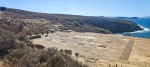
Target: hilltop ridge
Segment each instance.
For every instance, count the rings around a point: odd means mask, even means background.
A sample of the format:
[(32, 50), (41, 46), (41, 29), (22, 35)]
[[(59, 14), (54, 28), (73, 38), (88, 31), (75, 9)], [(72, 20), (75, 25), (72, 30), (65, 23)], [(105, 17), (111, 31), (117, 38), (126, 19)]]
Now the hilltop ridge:
[[(33, 26), (32, 31), (33, 34), (38, 33), (46, 29), (53, 29), (61, 31), (69, 30), (73, 30), (77, 32), (92, 32), (108, 34), (113, 33), (127, 32), (131, 32), (139, 30), (142, 30), (142, 28), (140, 27), (135, 23), (131, 21), (125, 20), (116, 19), (112, 18), (102, 18), (98, 17), (84, 16), (74, 15), (56, 14), (52, 14), (40, 13), (28, 11), (17, 9), (8, 8), (4, 7), (0, 7), (0, 23), (2, 24), (1, 28), (5, 28), (8, 27), (12, 29), (12, 24), (16, 25), (17, 29), (21, 27), (23, 27), (19, 32), (23, 30), (26, 31), (28, 31), (25, 26), (27, 26), (27, 24), (29, 24)], [(7, 25), (2, 25), (5, 24)]]

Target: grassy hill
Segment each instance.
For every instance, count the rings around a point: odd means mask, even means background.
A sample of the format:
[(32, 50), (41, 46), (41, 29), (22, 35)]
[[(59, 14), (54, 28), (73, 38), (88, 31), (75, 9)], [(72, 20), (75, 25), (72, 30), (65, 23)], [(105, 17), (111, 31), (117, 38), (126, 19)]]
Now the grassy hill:
[[(41, 31), (45, 31), (47, 29), (54, 28), (52, 29), (60, 30), (60, 29), (64, 31), (65, 30), (73, 30), (79, 32), (90, 32), (103, 33), (107, 34), (114, 33), (126, 32), (130, 32), (138, 30), (142, 30), (138, 25), (131, 21), (123, 20), (118, 19), (97, 17), (85, 16), (73, 15), (57, 14), (53, 14), (39, 13), (28, 11), (17, 9), (8, 8), (4, 7), (0, 7), (0, 22), (3, 26), (2, 28), (8, 29), (11, 28), (12, 30), (13, 26), (15, 26), (14, 31), (15, 29), (16, 33), (22, 31), (22, 30), (27, 31), (29, 30), (25, 29), (25, 26), (29, 27), (28, 24), (31, 25), (32, 25), (32, 33), (40, 33)], [(55, 25), (60, 25), (57, 29), (55, 26)], [(18, 28), (20, 29), (20, 27), (24, 27), (20, 30), (17, 30)], [(8, 27), (10, 28), (5, 28), (5, 26)]]

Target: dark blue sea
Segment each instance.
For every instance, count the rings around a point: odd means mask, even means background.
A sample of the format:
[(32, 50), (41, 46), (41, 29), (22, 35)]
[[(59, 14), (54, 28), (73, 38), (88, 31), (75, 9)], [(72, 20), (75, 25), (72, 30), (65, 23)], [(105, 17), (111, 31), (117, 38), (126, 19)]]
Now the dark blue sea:
[(141, 31), (129, 32), (122, 33), (121, 35), (128, 36), (138, 37), (143, 38), (150, 38), (150, 18), (141, 18), (137, 19), (125, 19), (128, 20), (132, 21), (136, 23), (144, 29), (144, 30)]

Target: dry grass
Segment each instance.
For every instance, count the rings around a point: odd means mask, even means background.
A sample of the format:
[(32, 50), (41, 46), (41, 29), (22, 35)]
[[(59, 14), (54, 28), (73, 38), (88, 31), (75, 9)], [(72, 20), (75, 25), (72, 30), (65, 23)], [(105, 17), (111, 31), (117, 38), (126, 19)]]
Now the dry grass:
[[(144, 65), (148, 67), (150, 63), (150, 53), (148, 45), (149, 47), (150, 45), (150, 39), (146, 39), (131, 37), (122, 36), (107, 34), (87, 33), (89, 32), (83, 33), (73, 32), (69, 33), (63, 32), (55, 32), (57, 33), (49, 34), (48, 33), (49, 37), (46, 37), (42, 36), (42, 38), (36, 39), (33, 40), (33, 43), (40, 44), (41, 44), (46, 47), (56, 47), (59, 49), (67, 49), (72, 50), (73, 54), (72, 56), (75, 56), (74, 53), (79, 53), (79, 57), (76, 59), (78, 60), (89, 65), (91, 67), (108, 67), (108, 64), (115, 66), (115, 64), (118, 64), (118, 67), (140, 67), (144, 66)], [(124, 55), (125, 57), (129, 56), (129, 59), (124, 61), (120, 60), (119, 58), (124, 51), (123, 51), (125, 48), (125, 51), (130, 52), (131, 50), (131, 53), (130, 54), (126, 54)], [(127, 46), (128, 49), (131, 48), (131, 44), (130, 46), (127, 45), (129, 41), (130, 44), (130, 40), (135, 40), (135, 41), (133, 45), (133, 49), (127, 50), (126, 48), (126, 44)], [(61, 42), (65, 40), (66, 42)], [(99, 59), (97, 60), (92, 60), (94, 59)], [(88, 59), (91, 58), (93, 59)], [(81, 56), (82, 54), (82, 58)], [(49, 39), (51, 40), (48, 40)]]
[(23, 67), (21, 66), (28, 67), (88, 67), (84, 65), (83, 65), (77, 61), (73, 59), (67, 55), (61, 53), (56, 50), (58, 49), (53, 48), (49, 48), (46, 50), (36, 50), (38, 51), (25, 50), (17, 49), (12, 52), (9, 54), (5, 56), (5, 60), (6, 59), (11, 63), (8, 65), (15, 67)]
[(19, 40), (13, 35), (15, 34), (11, 34), (13, 33), (8, 31), (2, 30), (1, 29), (0, 36), (0, 56), (5, 65), (7, 65), (9, 67), (87, 67), (86, 65), (82, 65), (82, 63), (80, 63), (77, 61), (73, 59), (69, 56), (65, 54), (60, 53), (56, 48), (48, 48), (44, 50), (45, 49), (37, 50), (36, 50), (26, 45), (26, 42), (25, 44), (26, 39), (24, 39), (24, 37), (19, 38)]

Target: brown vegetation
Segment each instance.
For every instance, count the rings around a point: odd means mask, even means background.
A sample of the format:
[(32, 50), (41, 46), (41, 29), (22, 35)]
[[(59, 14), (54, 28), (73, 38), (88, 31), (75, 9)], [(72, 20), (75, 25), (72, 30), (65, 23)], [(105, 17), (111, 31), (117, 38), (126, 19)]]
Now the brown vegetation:
[[(1, 14), (1, 18), (2, 17), (0, 22), (4, 22), (13, 23), (11, 22), (20, 23), (21, 21), (21, 25), (18, 27), (23, 27), (23, 28), (24, 29), (20, 28), (17, 28), (20, 33), (21, 30), (26, 30), (26, 31), (28, 30), (24, 28), (26, 26), (29, 28), (31, 28), (30, 30), (31, 32), (30, 33), (31, 34), (42, 33), (40, 32), (45, 31), (49, 28), (53, 28), (54, 29), (56, 28), (52, 25), (59, 24), (63, 26), (57, 29), (58, 30), (62, 30), (60, 31), (67, 30), (73, 30), (79, 32), (88, 32), (105, 33), (105, 34), (112, 33), (125, 32), (129, 32), (138, 30), (142, 30), (141, 29), (138, 25), (133, 22), (125, 20), (116, 19), (108, 18), (94, 17), (84, 16), (70, 15), (56, 14), (52, 14), (38, 13), (26, 11), (18, 9), (5, 8), (5, 9), (2, 7), (0, 7), (1, 9), (0, 11), (4, 13)], [(32, 19), (37, 20), (41, 20), (33, 23)], [(29, 34), (27, 31), (26, 34)], [(15, 26), (17, 26), (16, 23)], [(29, 19), (31, 20), (28, 20)], [(47, 21), (44, 21), (45, 20)], [(25, 26), (22, 26), (23, 25)], [(28, 31), (29, 32), (29, 29)]]
[(37, 44), (34, 46), (38, 49), (42, 49), (40, 50), (36, 50), (26, 45), (24, 37), (21, 37), (19, 42), (18, 38), (11, 32), (7, 31), (6, 31), (2, 29), (0, 31), (0, 56), (4, 63), (6, 65), (10, 67), (87, 67), (86, 65), (82, 65), (82, 63), (80, 63), (77, 61), (73, 59), (69, 56), (60, 52), (55, 48), (49, 48), (45, 50), (42, 48), (44, 47), (38, 44)]

